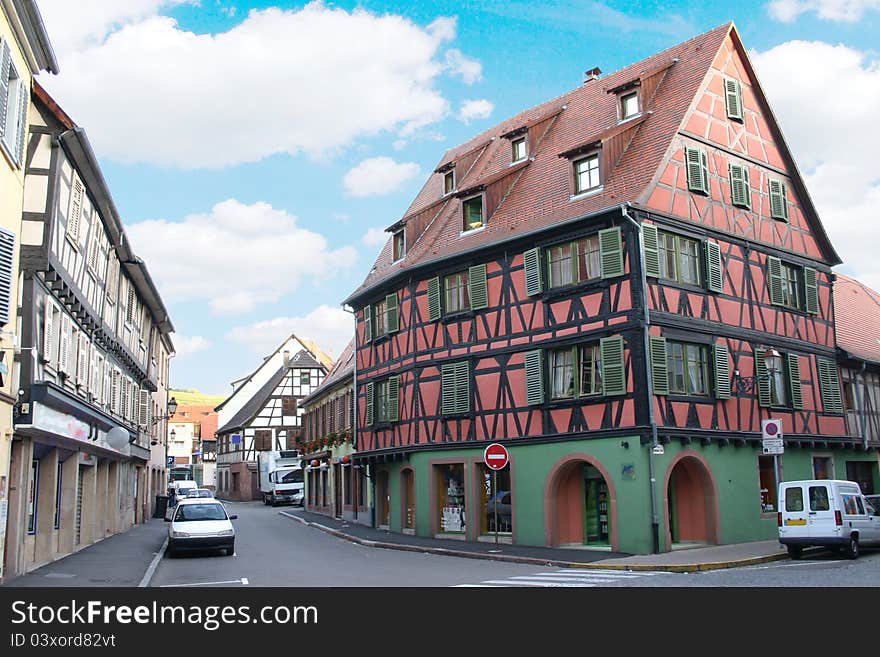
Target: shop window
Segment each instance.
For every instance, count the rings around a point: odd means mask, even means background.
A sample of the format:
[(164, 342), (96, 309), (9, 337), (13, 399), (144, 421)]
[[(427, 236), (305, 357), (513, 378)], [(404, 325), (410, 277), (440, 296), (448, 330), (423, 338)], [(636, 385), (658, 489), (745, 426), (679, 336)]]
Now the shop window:
[(462, 534), (466, 532), (466, 505), (464, 479), (464, 464), (446, 464), (436, 466), (436, 473), (438, 525), (440, 532)]
[(610, 498), (606, 482), (599, 470), (587, 464), (584, 469), (585, 503), (585, 528), (584, 535), (585, 543), (592, 544), (609, 545), (610, 541), (611, 522), (610, 517)]
[(829, 479), (833, 479), (833, 466), (831, 457), (812, 457), (813, 479), (820, 479), (824, 480)]
[(863, 494), (868, 495), (875, 494), (875, 489), (874, 482), (877, 469), (877, 463), (868, 461), (846, 461), (846, 479), (850, 481), (854, 481), (858, 483)]
[[(484, 464), (478, 464), (478, 471), (480, 494), (480, 535), (494, 535), (496, 531), (500, 534), (512, 534), (512, 491), (509, 467), (499, 471), (496, 473)], [(495, 484), (497, 476), (497, 487)]]
[[(779, 461), (777, 457), (772, 455), (760, 455), (758, 459), (759, 478), (761, 502), (761, 512), (766, 513), (776, 512), (778, 510), (777, 501)], [(788, 494), (795, 490), (800, 491), (800, 489), (789, 489)], [(787, 510), (792, 510), (788, 505), (787, 499)]]

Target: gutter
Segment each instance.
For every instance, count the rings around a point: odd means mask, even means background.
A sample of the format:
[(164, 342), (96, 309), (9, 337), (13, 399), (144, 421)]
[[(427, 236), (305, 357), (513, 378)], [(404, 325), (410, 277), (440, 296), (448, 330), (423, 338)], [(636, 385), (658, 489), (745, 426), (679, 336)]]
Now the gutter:
[[(57, 75), (59, 71), (59, 66), (40, 13), (35, 0), (3, 0), (2, 4), (7, 13), (11, 10), (10, 23), (14, 30), (22, 33), (17, 35), (25, 41), (30, 47), (33, 61), (27, 63), (32, 67), (32, 74), (35, 75), (44, 70)], [(13, 21), (11, 17), (17, 17), (19, 21)]]

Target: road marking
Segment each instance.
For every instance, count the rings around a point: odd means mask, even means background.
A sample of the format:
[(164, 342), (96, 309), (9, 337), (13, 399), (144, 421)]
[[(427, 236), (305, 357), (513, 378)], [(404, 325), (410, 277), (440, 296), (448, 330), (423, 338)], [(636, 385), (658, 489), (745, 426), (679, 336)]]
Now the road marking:
[(743, 568), (744, 570), (761, 569), (771, 569), (789, 567), (806, 567), (827, 565), (828, 564), (843, 563), (843, 560), (831, 560), (829, 561), (803, 562), (782, 564), (763, 566), (755, 566)]
[[(553, 572), (535, 573), (535, 575), (550, 576), (592, 576), (605, 577), (617, 579), (637, 578), (643, 575), (633, 573), (609, 571), (610, 570), (589, 570), (573, 569), (571, 570), (559, 571)], [(649, 573), (646, 575), (653, 575), (656, 573)]]
[(249, 585), (249, 580), (246, 578), (242, 578), (241, 581), (242, 585), (245, 586)]
[(596, 585), (591, 583), (565, 582), (530, 581), (509, 579), (507, 580), (488, 580), (480, 583), (483, 585), (497, 585), (513, 587), (518, 586), (556, 587), (593, 587)]
[(240, 579), (228, 581), (204, 582), (162, 585), (161, 587), (196, 587), (201, 586), (222, 585), (235, 584), (248, 585), (248, 581), (247, 578), (240, 578)]
[(458, 587), (524, 586), (559, 587), (593, 587), (599, 585), (606, 585), (620, 581), (658, 574), (654, 572), (639, 573), (592, 569), (567, 569), (549, 572), (542, 572), (526, 575), (512, 576), (506, 579), (484, 581), (477, 584), (466, 584), (454, 585)]
[(153, 576), (158, 565), (165, 553), (169, 540), (166, 535), (165, 541), (154, 557), (138, 586), (140, 588), (147, 587)]

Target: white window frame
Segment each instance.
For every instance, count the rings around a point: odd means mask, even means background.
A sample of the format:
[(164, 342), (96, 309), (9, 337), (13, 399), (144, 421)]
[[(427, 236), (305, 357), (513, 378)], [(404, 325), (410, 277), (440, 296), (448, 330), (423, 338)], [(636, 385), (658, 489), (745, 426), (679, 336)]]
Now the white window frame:
[[(12, 58), (8, 40), (0, 39), (0, 75), (2, 75), (3, 64), (7, 63), (7, 78), (0, 88), (6, 87), (6, 108), (5, 115), (0, 116), (0, 145), (7, 156), (17, 167), (23, 168), (27, 125), (27, 109), (29, 104), (28, 83), (19, 71)], [(17, 152), (20, 139), (22, 145), (20, 154)]]

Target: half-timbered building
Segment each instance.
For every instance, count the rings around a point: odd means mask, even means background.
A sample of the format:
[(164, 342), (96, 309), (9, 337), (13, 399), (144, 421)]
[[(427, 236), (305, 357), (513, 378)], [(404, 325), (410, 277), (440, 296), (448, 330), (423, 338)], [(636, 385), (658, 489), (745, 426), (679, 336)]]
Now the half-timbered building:
[[(877, 478), (876, 457), (846, 430), (835, 358), (831, 266), (839, 264), (735, 28), (729, 23), (605, 77), (593, 69), (581, 87), (519, 114), (446, 153), (401, 220), (389, 227), (390, 237), (363, 284), (345, 300), (357, 313), (357, 463), (369, 465), (375, 488), (376, 519), (401, 532), (409, 521), (403, 510), (414, 508), (416, 534), (480, 541), (499, 530), (501, 539), (520, 544), (588, 547), (643, 553), (694, 543), (721, 543), (775, 537), (777, 481), (810, 477), (813, 454), (829, 453), (838, 464), (865, 460)], [(505, 443), (512, 459), (494, 486), (482, 452), (491, 441)], [(763, 454), (762, 419), (782, 419), (785, 454)]]
[(6, 565), (14, 573), (22, 573), (149, 518), (151, 483), (164, 448), (152, 415), (165, 416), (166, 402), (154, 394), (167, 385), (172, 323), (144, 262), (133, 251), (86, 134), (36, 82), (26, 156), (25, 197), (21, 237), (18, 347), (14, 362), (19, 391), (12, 456)]
[(218, 414), (216, 476), (218, 495), (231, 500), (252, 500), (261, 498), (257, 456), (262, 452), (297, 449), (302, 429), (302, 399), (312, 393), (322, 382), (329, 368), (326, 364), (329, 358), (309, 341), (291, 335), (251, 376), (239, 385), (230, 397), (217, 407)]

